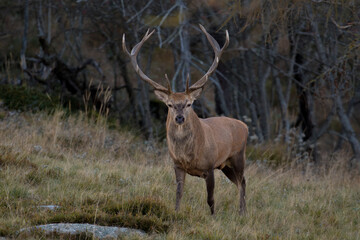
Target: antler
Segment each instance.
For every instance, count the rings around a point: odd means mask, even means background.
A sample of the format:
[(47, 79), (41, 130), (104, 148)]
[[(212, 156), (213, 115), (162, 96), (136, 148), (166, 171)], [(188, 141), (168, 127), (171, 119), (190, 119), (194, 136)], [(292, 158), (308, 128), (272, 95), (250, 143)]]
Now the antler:
[(122, 45), (124, 52), (130, 57), (132, 65), (137, 73), (141, 78), (143, 80), (153, 86), (155, 90), (161, 91), (169, 94), (169, 93), (173, 92), (171, 90), (170, 83), (167, 77), (166, 75), (166, 77), (168, 84), (168, 88), (166, 88), (159, 84), (154, 81), (144, 74), (142, 70), (140, 68), (137, 62), (137, 56), (141, 48), (145, 41), (149, 39), (154, 32), (156, 30), (153, 30), (150, 34), (148, 29), (142, 40), (137, 44), (135, 45), (131, 51), (131, 53), (127, 50), (125, 40), (125, 34), (123, 34)]
[(225, 43), (221, 49), (218, 43), (206, 30), (200, 23), (199, 25), (203, 33), (205, 34), (213, 49), (215, 54), (215, 57), (213, 62), (210, 68), (202, 78), (195, 83), (189, 88), (188, 86), (188, 82), (187, 80), (186, 92), (188, 93), (200, 88), (203, 88), (205, 84), (210, 76), (216, 69), (218, 65), (221, 56), (228, 45), (229, 43), (229, 35), (227, 29), (226, 32), (226, 39)]

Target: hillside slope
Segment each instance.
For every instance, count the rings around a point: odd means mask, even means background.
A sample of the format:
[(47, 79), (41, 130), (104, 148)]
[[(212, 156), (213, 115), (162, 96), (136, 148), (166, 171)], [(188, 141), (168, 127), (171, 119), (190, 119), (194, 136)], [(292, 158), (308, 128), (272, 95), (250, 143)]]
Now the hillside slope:
[[(185, 189), (181, 210), (178, 214), (174, 212), (175, 190), (175, 177), (165, 144), (161, 143), (148, 143), (128, 132), (108, 129), (103, 118), (89, 119), (80, 113), (75, 116), (66, 117), (63, 112), (58, 111), (51, 115), (2, 111), (0, 117), (0, 236), (14, 237), (19, 229), (39, 224), (64, 222), (85, 223), (112, 226), (123, 226), (141, 229), (147, 232), (149, 239), (352, 239), (359, 239), (360, 209), (360, 178), (341, 173), (341, 164), (336, 165), (325, 174), (314, 175), (308, 171), (301, 171), (294, 169), (281, 169), (273, 170), (258, 164), (250, 164), (247, 168), (245, 174), (248, 180), (247, 197), (248, 212), (246, 216), (238, 216), (238, 192), (234, 185), (227, 180), (220, 171), (216, 171), (215, 204), (215, 217), (211, 217), (206, 201), (205, 182), (201, 179), (189, 176), (186, 180)], [(39, 205), (56, 204), (61, 207), (53, 211), (38, 208)], [(35, 233), (34, 239), (43, 238), (42, 233)]]

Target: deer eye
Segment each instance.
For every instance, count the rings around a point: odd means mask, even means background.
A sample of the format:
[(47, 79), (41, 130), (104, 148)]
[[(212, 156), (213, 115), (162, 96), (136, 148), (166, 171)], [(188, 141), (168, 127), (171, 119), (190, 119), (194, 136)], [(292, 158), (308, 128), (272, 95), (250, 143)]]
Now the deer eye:
[(192, 105), (189, 103), (185, 106), (190, 107)]
[(168, 107), (171, 108), (174, 106), (172, 104), (168, 104)]

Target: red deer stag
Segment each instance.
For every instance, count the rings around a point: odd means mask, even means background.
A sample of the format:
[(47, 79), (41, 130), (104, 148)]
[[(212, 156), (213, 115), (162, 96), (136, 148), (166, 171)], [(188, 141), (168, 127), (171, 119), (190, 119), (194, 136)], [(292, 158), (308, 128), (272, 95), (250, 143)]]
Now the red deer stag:
[(169, 79), (166, 74), (165, 76), (168, 84), (166, 88), (152, 80), (142, 72), (137, 62), (137, 56), (144, 42), (149, 39), (155, 30), (150, 33), (147, 31), (141, 42), (134, 46), (130, 53), (126, 48), (125, 39), (125, 33), (123, 36), (123, 50), (129, 55), (132, 65), (139, 76), (154, 88), (154, 92), (158, 98), (166, 104), (168, 108), (168, 112), (166, 124), (168, 149), (171, 157), (173, 159), (177, 185), (176, 198), (176, 211), (178, 211), (183, 193), (184, 182), (186, 173), (206, 179), (207, 194), (207, 202), (210, 207), (211, 214), (214, 214), (214, 200), (213, 196), (214, 188), (214, 169), (221, 169), (226, 176), (235, 184), (240, 191), (240, 214), (244, 213), (246, 209), (245, 194), (246, 183), (244, 175), (245, 161), (245, 151), (248, 132), (248, 128), (242, 121), (226, 117), (213, 117), (204, 119), (200, 119), (191, 107), (194, 101), (198, 98), (204, 87), (209, 77), (216, 69), (222, 54), (229, 43), (229, 34), (226, 30), (226, 41), (224, 45), (221, 49), (216, 40), (200, 25), (201, 30), (205, 34), (215, 53), (215, 58), (210, 68), (202, 78), (189, 87), (189, 74), (186, 83), (186, 88), (185, 92), (172, 92)]

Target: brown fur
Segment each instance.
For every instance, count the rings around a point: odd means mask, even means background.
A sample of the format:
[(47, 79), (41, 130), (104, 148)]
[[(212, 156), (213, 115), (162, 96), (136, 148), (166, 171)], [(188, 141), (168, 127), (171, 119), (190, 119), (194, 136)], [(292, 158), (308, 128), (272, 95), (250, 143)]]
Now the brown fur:
[[(177, 189), (176, 210), (179, 210), (185, 178), (185, 173), (204, 178), (207, 184), (208, 198), (208, 202), (212, 215), (214, 212), (214, 201), (213, 197), (214, 181), (214, 177), (213, 173), (214, 169), (221, 169), (228, 178), (241, 189), (240, 200), (240, 210), (242, 214), (245, 210), (245, 189), (246, 185), (244, 176), (245, 160), (245, 150), (248, 133), (248, 129), (246, 125), (239, 120), (225, 117), (216, 117), (204, 119), (200, 119), (190, 106), (187, 110), (186, 107), (175, 109), (175, 106), (185, 106), (185, 102), (192, 102), (190, 95), (185, 93), (176, 93), (168, 96), (164, 102), (173, 107), (169, 108), (166, 126), (167, 128), (167, 139), (170, 156), (173, 160), (175, 169), (177, 184)], [(176, 123), (175, 118), (180, 111), (185, 117), (184, 123), (180, 125)]]

